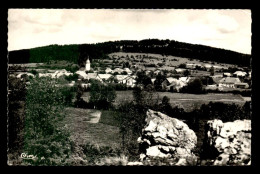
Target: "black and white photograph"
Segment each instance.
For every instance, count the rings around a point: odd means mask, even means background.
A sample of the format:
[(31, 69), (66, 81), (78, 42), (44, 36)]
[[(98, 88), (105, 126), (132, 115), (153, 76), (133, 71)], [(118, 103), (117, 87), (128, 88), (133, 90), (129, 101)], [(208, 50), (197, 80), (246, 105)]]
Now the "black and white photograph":
[(252, 108), (252, 13), (251, 9), (133, 9), (113, 8), (103, 9), (85, 9), (9, 8), (7, 21), (8, 25), (7, 86), (7, 166), (182, 166), (251, 166)]

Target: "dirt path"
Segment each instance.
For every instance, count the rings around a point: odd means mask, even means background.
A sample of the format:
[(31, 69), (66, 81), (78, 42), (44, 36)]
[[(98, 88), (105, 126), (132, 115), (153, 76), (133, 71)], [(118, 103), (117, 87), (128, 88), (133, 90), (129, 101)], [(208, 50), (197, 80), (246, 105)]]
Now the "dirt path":
[(101, 115), (101, 112), (99, 111), (94, 111), (96, 112), (92, 112), (88, 113), (90, 114), (90, 120), (86, 122), (93, 123), (98, 123), (100, 119)]

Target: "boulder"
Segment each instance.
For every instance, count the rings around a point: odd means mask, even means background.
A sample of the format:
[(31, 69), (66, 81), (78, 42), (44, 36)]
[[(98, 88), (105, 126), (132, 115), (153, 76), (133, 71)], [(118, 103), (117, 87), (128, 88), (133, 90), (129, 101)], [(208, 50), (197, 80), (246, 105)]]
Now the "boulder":
[(214, 160), (213, 165), (250, 165), (251, 159), (251, 120), (237, 120), (232, 122), (228, 122), (224, 123), (220, 120), (214, 119), (216, 120), (211, 120), (207, 122), (206, 135), (206, 146), (213, 151), (217, 152)]
[(193, 130), (189, 129), (188, 125), (182, 121), (175, 118), (172, 118), (160, 112), (157, 112), (149, 109), (147, 112), (146, 121), (145, 119), (146, 124), (142, 131), (142, 136), (137, 140), (140, 145), (140, 150), (143, 152), (140, 156), (141, 161), (147, 159), (159, 158), (176, 159), (180, 159), (178, 165), (186, 165), (185, 159), (190, 156), (194, 156), (192, 152), (195, 147), (197, 143), (197, 139), (196, 135)]

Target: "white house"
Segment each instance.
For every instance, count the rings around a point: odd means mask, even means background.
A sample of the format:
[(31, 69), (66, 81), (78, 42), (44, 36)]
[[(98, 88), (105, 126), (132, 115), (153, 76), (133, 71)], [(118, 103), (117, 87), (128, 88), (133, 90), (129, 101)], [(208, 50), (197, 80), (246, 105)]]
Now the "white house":
[(223, 76), (230, 77), (231, 77), (231, 73), (223, 73)]
[(248, 73), (240, 71), (235, 71), (237, 72), (233, 73), (234, 74), (238, 77), (243, 77)]
[(124, 68), (124, 71), (128, 72), (126, 73), (130, 75), (131, 73), (132, 75), (132, 71), (128, 68)]
[(181, 73), (185, 71), (186, 69), (181, 68), (177, 68), (174, 70), (178, 73)]
[(167, 85), (166, 89), (169, 90), (172, 88), (176, 90), (178, 92), (179, 92), (181, 88), (187, 85), (186, 83), (185, 83), (181, 80), (171, 77), (167, 78), (166, 78), (168, 86)]
[(110, 68), (106, 68), (105, 72), (107, 73), (105, 74), (113, 73), (113, 70)]
[(116, 72), (119, 74), (121, 74), (124, 70), (120, 68), (116, 68), (112, 71), (115, 73)]

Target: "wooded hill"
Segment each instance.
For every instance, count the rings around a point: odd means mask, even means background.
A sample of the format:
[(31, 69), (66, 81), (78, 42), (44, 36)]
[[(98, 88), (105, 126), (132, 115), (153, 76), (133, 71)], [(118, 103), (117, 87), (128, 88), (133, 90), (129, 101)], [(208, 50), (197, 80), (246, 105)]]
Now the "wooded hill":
[(251, 55), (245, 54), (240, 53), (228, 50), (216, 48), (208, 46), (193, 44), (186, 43), (173, 40), (146, 39), (141, 41), (131, 40), (112, 41), (94, 44), (84, 44), (62, 45), (52, 45), (28, 49), (18, 50), (9, 52), (9, 63), (34, 63), (47, 62), (51, 60), (66, 60), (74, 63), (78, 63), (80, 66), (84, 65), (86, 58), (87, 60), (88, 55), (90, 59), (102, 59), (106, 58), (107, 54), (120, 51), (127, 52), (152, 53), (159, 54), (167, 56), (168, 55), (180, 57), (190, 58), (197, 59), (204, 61), (212, 61), (222, 63), (227, 63), (236, 65), (241, 66), (249, 67), (250, 65)]

